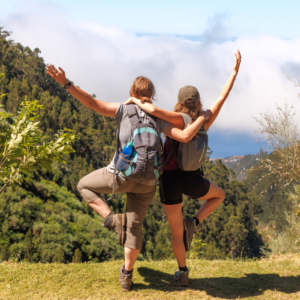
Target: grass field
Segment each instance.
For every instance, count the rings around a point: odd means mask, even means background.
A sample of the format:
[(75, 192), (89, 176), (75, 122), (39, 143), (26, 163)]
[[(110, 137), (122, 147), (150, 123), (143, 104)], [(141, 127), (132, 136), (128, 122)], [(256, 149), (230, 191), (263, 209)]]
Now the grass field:
[(300, 254), (298, 255), (273, 256), (269, 259), (242, 261), (225, 260), (225, 261), (188, 260), (188, 265), (190, 269), (190, 286), (186, 288), (179, 287), (173, 278), (173, 274), (176, 269), (176, 262), (172, 260), (168, 261), (137, 262), (134, 271), (134, 286), (132, 292), (122, 293), (118, 282), (118, 274), (122, 261), (114, 261), (95, 264), (40, 264), (18, 263), (0, 263), (0, 299), (141, 299), (267, 299), (300, 299)]

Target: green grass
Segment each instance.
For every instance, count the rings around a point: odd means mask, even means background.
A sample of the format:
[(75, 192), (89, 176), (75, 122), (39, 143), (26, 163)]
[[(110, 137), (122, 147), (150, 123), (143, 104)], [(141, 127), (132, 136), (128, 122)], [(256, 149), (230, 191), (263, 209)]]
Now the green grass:
[(283, 255), (274, 256), (269, 259), (243, 261), (223, 260), (208, 261), (204, 260), (187, 260), (190, 268), (190, 284), (188, 288), (179, 287), (173, 278), (173, 274), (177, 266), (174, 260), (167, 261), (137, 262), (134, 271), (134, 286), (132, 292), (122, 293), (118, 282), (118, 274), (122, 261), (114, 261), (95, 264), (40, 264), (18, 263), (0, 263), (0, 299), (141, 299), (280, 299), (300, 299), (300, 255)]

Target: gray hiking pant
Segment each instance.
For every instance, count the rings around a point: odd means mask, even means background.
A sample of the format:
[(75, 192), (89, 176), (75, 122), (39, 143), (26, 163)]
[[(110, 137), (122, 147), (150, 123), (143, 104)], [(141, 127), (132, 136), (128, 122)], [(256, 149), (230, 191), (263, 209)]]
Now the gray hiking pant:
[[(115, 193), (126, 193), (127, 197), (126, 213), (127, 221), (126, 241), (124, 245), (126, 247), (140, 250), (142, 245), (142, 225), (149, 206), (155, 193), (156, 187), (155, 185), (147, 185), (134, 181), (126, 179), (125, 181), (118, 176), (115, 176)], [(113, 179), (113, 173), (108, 172), (106, 168), (102, 168), (92, 172), (80, 180), (77, 187), (79, 192), (87, 203), (94, 201), (100, 198), (102, 198), (101, 193), (112, 193)]]

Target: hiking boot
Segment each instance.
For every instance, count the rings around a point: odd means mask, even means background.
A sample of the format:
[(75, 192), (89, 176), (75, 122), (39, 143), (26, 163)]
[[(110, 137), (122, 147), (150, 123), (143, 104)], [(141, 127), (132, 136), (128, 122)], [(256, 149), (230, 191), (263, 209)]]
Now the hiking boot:
[(126, 292), (130, 291), (132, 284), (133, 284), (132, 281), (133, 269), (132, 271), (129, 275), (125, 275), (123, 272), (125, 268), (125, 264), (123, 264), (122, 268), (120, 270), (119, 282), (120, 282), (122, 290), (122, 292)]
[(105, 227), (110, 230), (112, 230), (116, 233), (118, 237), (118, 241), (119, 245), (124, 246), (126, 238), (126, 222), (127, 224), (126, 214), (112, 214), (108, 216), (103, 225)]
[(177, 280), (179, 285), (184, 286), (188, 286), (189, 284), (189, 280), (188, 275), (189, 277), (189, 271), (183, 271), (177, 270), (174, 274), (174, 279), (176, 279)]
[(195, 219), (191, 218), (192, 219), (185, 219), (183, 220), (184, 228), (184, 237), (183, 235), (184, 243), (186, 251), (189, 251), (190, 249), (191, 244), (196, 227), (196, 224)]

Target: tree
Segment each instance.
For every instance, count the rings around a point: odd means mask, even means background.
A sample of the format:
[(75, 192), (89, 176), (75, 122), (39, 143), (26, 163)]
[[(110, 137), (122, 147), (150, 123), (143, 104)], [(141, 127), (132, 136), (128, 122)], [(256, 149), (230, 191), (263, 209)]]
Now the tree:
[(8, 261), (9, 257), (9, 253), (8, 248), (6, 244), (4, 244), (3, 246), (2, 244), (0, 255), (0, 260), (3, 261)]
[[(270, 240), (267, 250), (263, 249), (264, 254), (269, 255), (269, 254), (300, 253), (300, 216), (290, 212), (285, 212), (285, 217), (288, 224), (282, 232), (278, 233), (276, 237)], [(288, 201), (291, 202), (293, 209), (298, 210), (300, 207), (300, 185), (294, 186), (294, 191), (289, 194)]]
[(63, 155), (71, 153), (76, 151), (69, 144), (74, 141), (76, 137), (72, 130), (66, 129), (57, 133), (55, 141), (41, 142), (42, 136), (41, 132), (38, 128), (39, 122), (36, 120), (41, 117), (40, 110), (44, 109), (43, 105), (39, 105), (37, 101), (23, 101), (20, 105), (21, 110), (15, 116), (4, 111), (0, 112), (0, 127), (1, 131), (0, 136), (0, 179), (2, 182), (2, 186), (0, 186), (0, 194), (6, 186), (14, 182), (20, 184), (24, 173), (35, 170), (38, 166), (51, 172), (51, 164), (55, 161), (65, 163)]
[(263, 119), (254, 118), (259, 124), (259, 129), (262, 134), (265, 134), (268, 142), (269, 149), (272, 153), (272, 156), (266, 156), (260, 160), (260, 167), (268, 171), (266, 175), (275, 175), (278, 182), (282, 181), (287, 184), (294, 182), (300, 182), (300, 145), (299, 130), (294, 117), (296, 115), (296, 111), (293, 106), (289, 106), (286, 102), (282, 109), (278, 104), (277, 107), (277, 114), (265, 113), (261, 114)]
[[(65, 259), (64, 261), (64, 253), (63, 249), (61, 245), (59, 245), (56, 250), (55, 253), (55, 255), (53, 259), (53, 262), (62, 263), (64, 263)], [(76, 252), (78, 249), (75, 252), (75, 256), (76, 254)]]
[(25, 241), (26, 252), (25, 256), (26, 260), (31, 261), (32, 251), (32, 237), (33, 239), (32, 231), (33, 230), (29, 229), (26, 234)]
[(74, 254), (72, 262), (75, 263), (81, 263), (82, 261), (82, 254), (80, 250), (78, 249), (76, 249), (75, 252), (75, 254)]

